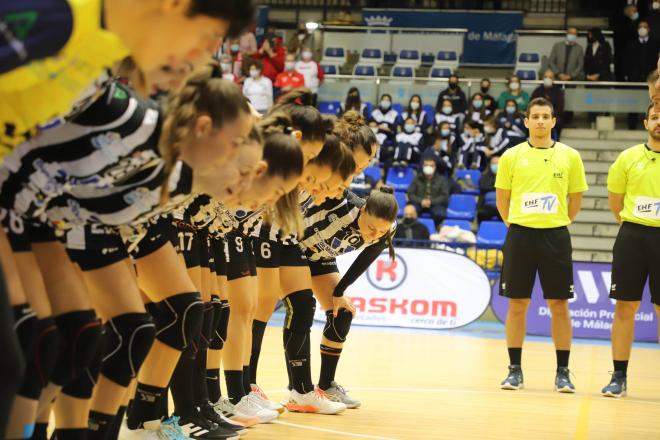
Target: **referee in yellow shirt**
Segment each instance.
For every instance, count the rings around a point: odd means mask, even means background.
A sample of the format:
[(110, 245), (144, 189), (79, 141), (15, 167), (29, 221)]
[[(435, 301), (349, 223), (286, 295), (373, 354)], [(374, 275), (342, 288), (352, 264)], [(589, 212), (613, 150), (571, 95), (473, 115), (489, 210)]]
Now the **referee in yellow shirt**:
[(639, 306), (647, 279), (649, 279), (652, 302), (655, 306), (656, 312), (660, 317), (660, 109), (656, 109), (650, 104), (644, 123), (648, 133), (647, 144), (640, 144), (627, 149), (620, 154), (609, 170), (608, 178), (609, 206), (621, 226), (613, 248), (612, 282), (610, 292), (610, 298), (617, 299), (612, 330), (612, 346), (614, 369), (610, 383), (601, 390), (603, 395), (613, 397), (625, 396), (627, 388), (627, 368), (634, 336), (635, 315)]
[(509, 306), (506, 322), (506, 336), (510, 362), (508, 375), (501, 385), (502, 389), (515, 390), (523, 388), (523, 375), (521, 367), (522, 347), (526, 330), (526, 318), (537, 271), (552, 317), (552, 334), (556, 350), (557, 364), (555, 391), (573, 393), (575, 388), (570, 379), (568, 365), (572, 335), (572, 327), (567, 300), (573, 297), (572, 246), (568, 226), (581, 208), (582, 193), (588, 189), (583, 163), (577, 150), (551, 139), (551, 131), (556, 123), (553, 105), (543, 97), (530, 101), (525, 122), (530, 134), (529, 140), (506, 151), (500, 159), (496, 181), (497, 207), (503, 220), (510, 226), (503, 249), (504, 258), (500, 286), (500, 294), (509, 298)]

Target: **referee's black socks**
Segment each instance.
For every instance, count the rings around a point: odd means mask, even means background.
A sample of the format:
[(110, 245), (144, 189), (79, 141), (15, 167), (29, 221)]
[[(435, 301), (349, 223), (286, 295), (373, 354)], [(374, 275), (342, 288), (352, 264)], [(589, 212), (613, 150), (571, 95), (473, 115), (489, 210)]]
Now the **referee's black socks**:
[(629, 361), (627, 360), (613, 360), (614, 371), (620, 371), (622, 372), (624, 377), (628, 376), (627, 375), (627, 370)]
[(567, 368), (569, 363), (570, 350), (556, 350), (557, 367), (560, 368)]
[(509, 357), (510, 361), (509, 364), (512, 365), (521, 365), (521, 362), (522, 348), (513, 348), (509, 347), (508, 350)]

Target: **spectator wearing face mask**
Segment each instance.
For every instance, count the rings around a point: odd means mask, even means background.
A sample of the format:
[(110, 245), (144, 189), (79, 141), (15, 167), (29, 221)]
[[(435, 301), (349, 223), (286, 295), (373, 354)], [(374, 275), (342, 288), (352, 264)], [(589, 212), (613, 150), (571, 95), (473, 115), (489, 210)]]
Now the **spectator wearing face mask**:
[(440, 107), (436, 107), (436, 112), (434, 116), (434, 120), (435, 132), (439, 129), (440, 125), (445, 122), (449, 123), (450, 129), (455, 133), (459, 135), (462, 129), (465, 118), (465, 114), (454, 109), (452, 101), (448, 99), (440, 102)]
[(483, 98), (484, 102), (484, 107), (493, 113), (497, 110), (497, 102), (495, 98), (490, 94), (491, 82), (489, 78), (482, 78), (480, 85), (480, 92)]
[(467, 121), (465, 131), (457, 138), (457, 152), (456, 169), (478, 169), (483, 170), (487, 164), (486, 155), (487, 148), (485, 136), (483, 134), (483, 126), (479, 123), (475, 121)]
[(241, 77), (237, 77), (234, 73), (233, 63), (232, 58), (229, 54), (225, 54), (220, 57), (220, 66), (222, 74), (222, 78), (233, 82), (238, 83)]
[(565, 95), (564, 90), (559, 86), (554, 83), (554, 73), (549, 68), (544, 72), (543, 79), (543, 84), (535, 89), (532, 94), (532, 99), (537, 98), (545, 98), (553, 104), (557, 121), (553, 133), (554, 140), (558, 140), (561, 133), (561, 125), (563, 118)]
[(495, 192), (495, 182), (498, 169), (499, 156), (494, 156), (490, 158), (489, 165), (482, 174), (479, 183), (479, 187), (480, 193), (477, 208), (477, 218), (479, 223), (484, 220), (501, 219), (495, 203), (495, 197), (489, 196), (487, 198), (486, 194)]
[(449, 181), (446, 177), (436, 173), (436, 164), (433, 159), (423, 160), (421, 170), (418, 170), (407, 192), (408, 201), (416, 208), (418, 217), (423, 212), (429, 212), (433, 218), (436, 228), (440, 225), (446, 216), (446, 211), (451, 187)]
[[(625, 80), (629, 82), (644, 82), (648, 76), (650, 72), (656, 69), (656, 64), (658, 60), (658, 53), (660, 49), (655, 40), (650, 39), (650, 31), (648, 23), (641, 19), (638, 24), (637, 37), (628, 42), (625, 59)], [(639, 114), (635, 113), (628, 114), (628, 129), (632, 130), (637, 128), (639, 120)]]
[(442, 107), (442, 103), (447, 100), (452, 101), (452, 106), (454, 111), (462, 113), (466, 112), (467, 103), (465, 94), (461, 89), (459, 85), (459, 79), (457, 75), (453, 74), (449, 77), (448, 84), (448, 88), (439, 93), (436, 105), (436, 111)]
[(504, 111), (501, 112), (498, 117), (498, 127), (505, 129), (508, 137), (512, 140), (514, 146), (516, 144), (513, 139), (520, 139), (519, 143), (523, 141), (527, 138), (527, 131), (524, 125), (524, 115), (519, 112), (516, 100), (510, 99), (505, 102)]
[(401, 117), (397, 111), (392, 108), (392, 97), (388, 94), (382, 94), (379, 105), (371, 112), (370, 119), (377, 122), (379, 129), (386, 134), (390, 134), (394, 137), (398, 131), (401, 124)]
[(262, 64), (257, 60), (252, 60), (249, 66), (249, 77), (245, 79), (243, 86), (243, 93), (247, 99), (248, 98), (255, 109), (262, 114), (265, 114), (273, 104), (273, 88), (271, 80), (263, 75), (262, 74)]
[(485, 147), (484, 152), (487, 158), (491, 158), (494, 156), (500, 156), (509, 148), (515, 145), (507, 135), (507, 131), (503, 128), (498, 127), (496, 118), (491, 116), (484, 121), (484, 125)]
[(416, 126), (416, 130), (426, 134), (429, 125), (427, 112), (422, 108), (422, 101), (420, 96), (415, 94), (416, 95), (412, 95), (409, 101), (407, 109), (403, 112), (402, 117), (404, 120), (411, 116)]
[(293, 54), (287, 54), (285, 60), (285, 70), (277, 75), (274, 85), (277, 90), (277, 95), (285, 94), (296, 88), (305, 87), (305, 80), (303, 76), (295, 70), (296, 61)]
[(312, 105), (316, 107), (318, 90), (323, 81), (324, 75), (323, 70), (319, 64), (313, 59), (313, 54), (310, 47), (304, 47), (301, 52), (301, 58), (295, 65), (296, 71), (303, 75), (305, 82), (305, 86), (311, 90), (313, 94), (313, 98)]
[(625, 61), (626, 57), (626, 49), (629, 42), (635, 39), (638, 35), (638, 23), (640, 16), (636, 5), (632, 4), (626, 4), (623, 8), (618, 10), (612, 20), (612, 25), (614, 45), (614, 53), (615, 77), (617, 81), (625, 81), (626, 71)]
[(507, 84), (507, 89), (501, 93), (498, 99), (498, 109), (505, 109), (506, 101), (511, 99), (515, 101), (517, 105), (517, 110), (523, 112), (526, 110), (529, 102), (529, 97), (528, 93), (522, 90), (520, 80), (517, 76), (513, 75), (509, 77)]
[[(573, 27), (567, 28), (566, 41), (555, 43), (548, 59), (548, 67), (554, 72), (556, 77), (562, 81), (581, 80), (584, 76), (584, 55), (583, 48), (577, 44), (577, 39), (578, 33), (577, 28)], [(520, 110), (526, 110), (526, 108)]]
[(588, 43), (586, 48), (584, 64), (585, 78), (588, 81), (612, 81), (614, 78), (610, 67), (612, 63), (612, 50), (609, 44), (605, 39), (600, 28), (593, 28), (588, 32), (587, 39)]
[(239, 82), (244, 78), (242, 66), (243, 59), (244, 57), (240, 50), (240, 38), (234, 38), (228, 40), (224, 45), (224, 53), (229, 55), (231, 57), (233, 65), (233, 73), (236, 78), (239, 78)]
[(347, 96), (345, 102), (340, 104), (340, 108), (338, 112), (337, 116), (340, 117), (347, 111), (352, 110), (356, 111), (363, 115), (365, 119), (369, 119), (369, 115), (367, 111), (367, 107), (365, 103), (362, 102), (359, 90), (357, 87), (351, 87), (348, 91)]
[(483, 124), (483, 121), (493, 113), (485, 106), (484, 97), (479, 93), (475, 93), (471, 99), (470, 105), (467, 114), (467, 119)]
[(393, 166), (406, 166), (410, 163), (418, 163), (420, 159), (421, 153), (424, 148), (423, 132), (416, 130), (415, 120), (410, 116), (405, 119), (402, 131), (396, 135), (396, 141), (397, 145), (394, 153), (393, 162)]
[(418, 218), (417, 211), (414, 205), (409, 204), (404, 207), (403, 214), (403, 220), (398, 225), (395, 234), (395, 239), (422, 240), (429, 240), (430, 234), (428, 230), (425, 226), (418, 222)]
[(252, 57), (253, 58), (261, 61), (263, 65), (262, 74), (272, 81), (276, 81), (277, 74), (284, 70), (284, 65), (286, 50), (280, 43), (280, 39), (272, 35), (266, 35), (263, 40), (261, 46), (258, 50)]
[(422, 156), (422, 161), (430, 159), (436, 161), (436, 168), (439, 173), (446, 176), (450, 176), (454, 167), (456, 154), (454, 146), (456, 141), (456, 137), (448, 122), (443, 122), (435, 134), (432, 144), (423, 151)]

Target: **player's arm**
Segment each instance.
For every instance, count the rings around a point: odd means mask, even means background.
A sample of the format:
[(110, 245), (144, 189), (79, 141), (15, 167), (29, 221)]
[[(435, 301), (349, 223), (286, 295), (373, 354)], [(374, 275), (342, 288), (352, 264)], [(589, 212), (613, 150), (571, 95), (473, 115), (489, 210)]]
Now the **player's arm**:
[(508, 221), (510, 205), (511, 195), (511, 190), (507, 190), (499, 188), (496, 188), (496, 205), (499, 213), (502, 219), (508, 227), (509, 223)]
[(624, 203), (624, 198), (625, 194), (614, 193), (612, 192), (608, 192), (608, 203), (609, 207), (615, 218), (618, 223), (621, 224), (621, 220), (620, 213), (623, 209)]
[(568, 193), (568, 216), (572, 222), (576, 216), (581, 209), (583, 194), (582, 192), (578, 192), (574, 193)]

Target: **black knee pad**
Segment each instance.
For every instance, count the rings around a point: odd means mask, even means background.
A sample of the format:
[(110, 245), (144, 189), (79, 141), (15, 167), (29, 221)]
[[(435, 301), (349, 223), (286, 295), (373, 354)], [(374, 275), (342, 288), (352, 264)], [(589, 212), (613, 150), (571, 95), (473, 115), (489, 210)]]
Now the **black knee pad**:
[(213, 326), (215, 309), (211, 303), (204, 303), (204, 314), (202, 327), (199, 340), (199, 349), (208, 349), (213, 333)]
[(313, 319), (316, 307), (316, 302), (310, 289), (306, 289), (289, 294), (283, 299), (286, 306), (285, 328), (295, 333), (300, 332), (309, 332), (313, 323)]
[(102, 327), (93, 309), (67, 313), (54, 317), (60, 333), (60, 349), (53, 372), (52, 380), (55, 384), (63, 386), (80, 374), (88, 367), (96, 354), (102, 339)]
[(156, 338), (161, 342), (177, 350), (181, 350), (185, 349), (194, 337), (200, 332), (203, 321), (204, 305), (198, 292), (190, 292), (173, 296), (157, 303), (157, 312), (154, 320), (156, 325)]
[(214, 333), (209, 346), (210, 349), (218, 350), (222, 350), (227, 339), (227, 332), (230, 310), (229, 302), (226, 300), (221, 300), (217, 306), (215, 313), (217, 317), (217, 323), (214, 329)]
[(213, 329), (212, 339), (215, 338), (215, 329), (217, 329), (219, 325), (222, 314), (223, 303), (220, 298), (216, 295), (212, 295), (210, 303), (214, 310), (213, 315), (212, 329)]
[(156, 331), (154, 322), (148, 313), (127, 313), (116, 317), (107, 322), (105, 326), (105, 348), (103, 356), (103, 363), (101, 369), (101, 374), (116, 383), (124, 387), (128, 386), (132, 378), (136, 376), (153, 343)]
[(334, 317), (332, 311), (326, 311), (326, 323), (322, 334), (329, 340), (335, 342), (340, 343), (344, 343), (349, 332), (351, 324), (353, 318), (352, 314), (344, 309), (340, 309), (336, 318)]
[(35, 312), (32, 309), (28, 303), (12, 306), (14, 319), (14, 330), (18, 338), (24, 357), (28, 358), (32, 354), (37, 335), (38, 319)]
[(84, 399), (91, 399), (94, 387), (96, 385), (101, 370), (103, 355), (105, 351), (107, 324), (101, 327), (102, 336), (93, 357), (85, 369), (62, 387), (62, 393), (75, 398)]
[(38, 320), (35, 342), (32, 349), (31, 355), (27, 357), (25, 377), (19, 390), (18, 394), (23, 397), (34, 400), (38, 400), (42, 389), (49, 383), (58, 353), (59, 349), (59, 332), (54, 320), (51, 316), (47, 318)]

